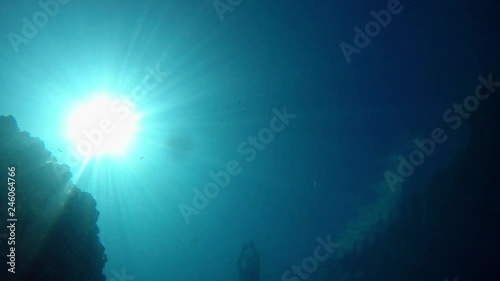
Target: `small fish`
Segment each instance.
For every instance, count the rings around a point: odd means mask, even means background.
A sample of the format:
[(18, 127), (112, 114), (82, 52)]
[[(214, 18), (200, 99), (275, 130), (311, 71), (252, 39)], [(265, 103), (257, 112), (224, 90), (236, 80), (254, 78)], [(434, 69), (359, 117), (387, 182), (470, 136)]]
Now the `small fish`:
[(60, 149), (57, 150), (60, 152), (62, 152), (62, 150)]
[(317, 181), (315, 181), (314, 184), (315, 187), (317, 185)]
[(245, 108), (242, 112), (243, 115), (246, 111), (246, 110)]
[(143, 159), (145, 157), (143, 156), (139, 159)]
[(219, 121), (222, 122), (224, 120), (222, 119)]

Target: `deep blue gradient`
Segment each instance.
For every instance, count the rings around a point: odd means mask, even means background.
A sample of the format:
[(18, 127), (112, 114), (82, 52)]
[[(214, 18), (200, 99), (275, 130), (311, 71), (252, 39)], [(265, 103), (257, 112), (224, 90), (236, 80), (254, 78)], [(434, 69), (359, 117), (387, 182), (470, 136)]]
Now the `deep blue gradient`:
[[(414, 178), (424, 179), (462, 150), (468, 139), (467, 125), (452, 133), (441, 115), (449, 108), (473, 93), (479, 77), (498, 72), (498, 57), (490, 57), (498, 46), (491, 43), (498, 32), (498, 14), (491, 3), (469, 0), (450, 3), (425, 0), (402, 1), (403, 10), (364, 48), (348, 64), (338, 45), (343, 41), (353, 45), (354, 26), (363, 27), (371, 19), (370, 10), (386, 9), (388, 1), (244, 1), (221, 21), (210, 0), (191, 1), (71, 0), (16, 53), (7, 37), (9, 31), (20, 35), (24, 16), (31, 18), (41, 7), (33, 1), (6, 1), (0, 12), (0, 31), (3, 35), (0, 47), (0, 114), (14, 114), (20, 128), (41, 139), (58, 160), (72, 167), (75, 185), (93, 195), (98, 203), (101, 238), (109, 260), (104, 273), (112, 280), (114, 270), (120, 272), (123, 268), (138, 281), (173, 280), (237, 280), (236, 262), (242, 241), (253, 240), (261, 253), (262, 280), (281, 280), (282, 273), (311, 254), (317, 244), (316, 238), (331, 236), (345, 247), (351, 247), (356, 234), (371, 226), (370, 214), (384, 213), (397, 203), (400, 195), (392, 195), (382, 174), (397, 165), (397, 156), (414, 150), (414, 138), (428, 138), (434, 128), (444, 127), (450, 138), (415, 172)], [(92, 91), (104, 89), (115, 95), (129, 96), (147, 74), (146, 68), (158, 66), (169, 75), (134, 106), (142, 116), (140, 131), (124, 159), (102, 158), (92, 160), (83, 167), (68, 160), (70, 145), (64, 138), (64, 125), (71, 107), (86, 99)], [(231, 159), (240, 162), (242, 170), (207, 206), (186, 225), (178, 204), (192, 204), (194, 188), (201, 189), (212, 180), (208, 173), (222, 171)], [(284, 109), (297, 116), (251, 161), (237, 151), (238, 145), (268, 126), (274, 110)], [(349, 229), (350, 222), (358, 226)]]

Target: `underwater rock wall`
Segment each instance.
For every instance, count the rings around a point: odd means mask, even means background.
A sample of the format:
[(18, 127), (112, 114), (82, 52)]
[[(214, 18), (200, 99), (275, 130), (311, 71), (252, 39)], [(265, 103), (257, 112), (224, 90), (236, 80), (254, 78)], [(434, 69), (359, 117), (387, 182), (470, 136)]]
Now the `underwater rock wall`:
[[(0, 255), (1, 265), (0, 280), (27, 281), (95, 281), (106, 280), (102, 272), (107, 260), (98, 236), (99, 230), (96, 223), (99, 215), (94, 198), (89, 194), (81, 191), (71, 183), (71, 174), (68, 167), (57, 163), (40, 139), (31, 137), (27, 132), (20, 132), (13, 116), (0, 116), (0, 204)], [(6, 221), (15, 217), (16, 221)]]
[(434, 175), (424, 188), (419, 187), (423, 184), (416, 179), (408, 180), (402, 188), (413, 188), (418, 191), (398, 203), (398, 207), (392, 220), (383, 220), (366, 235), (358, 247), (353, 247), (331, 259), (324, 270), (323, 280), (396, 281), (418, 281), (469, 280), (500, 280), (500, 167), (498, 162), (500, 158), (500, 116), (498, 109), (500, 99), (497, 94), (483, 104), (469, 119), (472, 130), (471, 141), (467, 149), (446, 167)]

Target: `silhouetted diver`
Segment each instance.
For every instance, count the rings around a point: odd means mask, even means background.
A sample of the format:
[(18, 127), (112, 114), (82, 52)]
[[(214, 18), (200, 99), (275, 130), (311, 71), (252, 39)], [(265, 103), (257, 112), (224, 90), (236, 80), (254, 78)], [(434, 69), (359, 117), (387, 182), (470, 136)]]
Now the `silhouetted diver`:
[(259, 256), (256, 250), (252, 241), (250, 241), (243, 244), (243, 247), (237, 264), (240, 277), (240, 281), (260, 281), (260, 261)]

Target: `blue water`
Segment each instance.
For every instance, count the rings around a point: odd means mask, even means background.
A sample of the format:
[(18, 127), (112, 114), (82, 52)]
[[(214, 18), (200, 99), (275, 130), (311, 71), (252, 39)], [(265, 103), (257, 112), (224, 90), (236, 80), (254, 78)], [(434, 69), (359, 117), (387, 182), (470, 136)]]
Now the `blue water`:
[[(211, 1), (101, 1), (73, 0), (63, 6), (25, 43), (11, 43), (8, 33), (22, 34), (23, 17), (29, 18), (42, 9), (40, 4), (15, 1), (3, 2), (0, 14), (1, 41), (0, 48), (0, 113), (15, 116), (21, 129), (42, 140), (58, 161), (72, 167), (74, 184), (95, 197), (99, 213), (100, 238), (109, 260), (104, 271), (111, 281), (123, 269), (137, 281), (170, 280), (237, 280), (236, 261), (243, 241), (253, 240), (261, 255), (262, 280), (281, 280), (283, 272), (312, 254), (319, 238), (331, 237), (346, 248), (353, 247), (350, 239), (342, 238), (362, 231), (373, 223), (366, 215), (391, 209), (405, 192), (392, 195), (383, 177), (385, 170), (395, 167), (397, 154), (412, 152), (415, 138), (428, 138), (434, 128), (443, 127), (449, 136), (415, 173), (415, 177), (426, 177), (442, 167), (467, 145), (469, 132), (466, 125), (455, 131), (450, 130), (441, 114), (474, 92), (478, 76), (494, 72), (489, 41), (495, 28), (493, 17), (483, 16), (485, 6), (471, 0), (452, 4), (429, 1), (401, 1), (402, 13), (393, 15), (390, 23), (348, 63), (338, 45), (343, 41), (353, 45), (354, 29), (372, 20), (371, 10), (387, 9), (387, 1), (243, 1), (220, 18)], [(64, 125), (72, 108), (96, 90), (105, 90), (113, 95), (131, 97), (132, 90), (157, 66), (166, 74), (156, 87), (134, 102), (135, 109), (142, 117), (136, 138), (123, 158), (96, 158), (84, 165), (69, 158), (70, 143), (65, 139)], [(209, 174), (224, 170), (230, 161), (237, 161), (241, 170), (206, 206), (187, 220), (178, 207), (182, 204), (193, 206), (194, 191), (213, 181)], [(294, 118), (248, 161), (251, 152), (239, 153), (238, 146), (269, 126), (277, 112), (286, 109)], [(354, 220), (360, 229), (347, 229)]]

